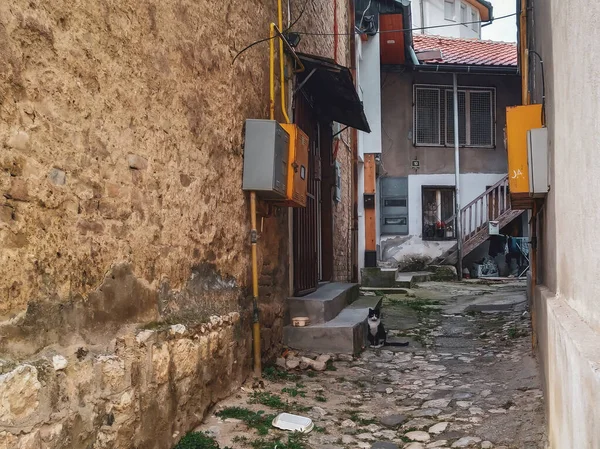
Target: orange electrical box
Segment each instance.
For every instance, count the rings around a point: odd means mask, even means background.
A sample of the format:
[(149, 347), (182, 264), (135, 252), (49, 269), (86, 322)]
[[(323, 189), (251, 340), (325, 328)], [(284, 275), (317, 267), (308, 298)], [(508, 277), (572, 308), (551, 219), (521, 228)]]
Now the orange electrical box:
[(538, 104), (530, 105), (508, 107), (506, 110), (506, 139), (508, 159), (508, 171), (509, 187), (513, 208), (528, 208), (530, 193), (527, 134), (529, 130), (542, 127), (542, 105)]
[(289, 147), (287, 185), (286, 201), (280, 204), (290, 207), (306, 207), (307, 192), (309, 138), (296, 124), (280, 124), (290, 137), (289, 142)]

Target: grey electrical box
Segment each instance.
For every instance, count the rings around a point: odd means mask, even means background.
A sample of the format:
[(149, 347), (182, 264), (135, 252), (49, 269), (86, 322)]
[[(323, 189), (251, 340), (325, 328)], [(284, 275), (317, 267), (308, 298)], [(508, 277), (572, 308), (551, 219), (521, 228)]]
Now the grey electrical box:
[(289, 135), (276, 121), (270, 120), (246, 119), (243, 176), (243, 191), (255, 191), (261, 198), (276, 200), (286, 198), (287, 173), (288, 166)]
[(547, 128), (538, 128), (527, 131), (528, 157), (529, 179), (529, 191), (531, 196), (536, 197), (544, 197), (548, 192), (548, 137)]
[(384, 177), (380, 179), (381, 215), (381, 233), (385, 235), (408, 235), (408, 177)]

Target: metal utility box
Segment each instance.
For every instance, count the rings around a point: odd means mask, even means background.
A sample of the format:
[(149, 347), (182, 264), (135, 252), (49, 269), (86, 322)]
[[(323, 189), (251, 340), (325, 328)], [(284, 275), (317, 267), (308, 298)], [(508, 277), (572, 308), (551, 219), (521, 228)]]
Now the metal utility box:
[(527, 140), (527, 132), (532, 129), (542, 128), (542, 105), (538, 104), (531, 105), (510, 107), (506, 108), (506, 134), (508, 158), (508, 172), (509, 186), (512, 204), (511, 205), (513, 209), (526, 209), (532, 207), (532, 201), (530, 194), (529, 174)]
[(261, 198), (271, 200), (286, 199), (290, 136), (275, 120), (246, 119), (243, 177), (243, 191), (255, 191)]
[(308, 166), (309, 158), (309, 138), (296, 124), (282, 124), (281, 126), (290, 136), (288, 157), (286, 201), (281, 204), (290, 207), (306, 207), (307, 195)]
[(387, 235), (393, 234), (400, 235), (408, 235), (408, 177), (384, 177), (380, 179), (381, 205), (381, 233)]
[(528, 157), (529, 179), (529, 191), (532, 197), (544, 197), (548, 192), (548, 137), (547, 128), (530, 129), (527, 134)]
[(488, 223), (488, 234), (491, 235), (500, 235), (500, 230), (499, 221), (491, 221), (491, 219)]

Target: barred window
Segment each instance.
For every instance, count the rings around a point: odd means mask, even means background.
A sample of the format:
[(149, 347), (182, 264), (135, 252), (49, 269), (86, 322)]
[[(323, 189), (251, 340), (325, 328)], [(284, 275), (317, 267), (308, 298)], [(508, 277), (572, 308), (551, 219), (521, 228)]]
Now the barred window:
[(418, 86), (415, 90), (416, 95), (415, 114), (415, 121), (417, 125), (415, 134), (417, 143), (422, 144), (440, 145), (441, 136), (440, 127), (440, 89), (436, 88), (420, 88)]
[[(454, 117), (453, 90), (450, 86), (436, 87), (415, 86), (414, 140), (414, 144), (420, 146), (454, 146)], [(494, 89), (476, 88), (461, 88), (458, 92), (458, 112), (459, 146), (492, 148), (495, 144), (495, 93)]]

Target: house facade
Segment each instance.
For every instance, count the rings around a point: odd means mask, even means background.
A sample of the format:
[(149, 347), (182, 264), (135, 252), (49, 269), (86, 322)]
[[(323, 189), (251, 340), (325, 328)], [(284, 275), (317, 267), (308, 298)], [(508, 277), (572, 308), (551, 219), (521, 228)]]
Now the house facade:
[(412, 0), (411, 5), (412, 22), (415, 34), (474, 39), (481, 39), (481, 24), (489, 21), (493, 16), (493, 9), (490, 2), (481, 0)]
[[(252, 233), (249, 195), (242, 191), (245, 120), (270, 117), (269, 42), (241, 50), (269, 35), (269, 24), (278, 22), (277, 1), (231, 2), (219, 9), (212, 2), (128, 1), (108, 4), (57, 2), (42, 7), (36, 2), (12, 0), (0, 4), (0, 190), (0, 394), (0, 447), (80, 448), (84, 447), (170, 449), (183, 434), (197, 426), (211, 405), (235, 391), (252, 371), (252, 241), (256, 241), (260, 342), (264, 361), (280, 352), (286, 296), (316, 289), (320, 281), (352, 281), (357, 265), (353, 241), (355, 214), (356, 132), (348, 128), (334, 138), (333, 123), (353, 120), (326, 108), (346, 101), (340, 111), (360, 106), (351, 73), (355, 47), (353, 39), (330, 35), (354, 30), (353, 4), (340, 0), (306, 6), (295, 2), (281, 15), (282, 29), (289, 23), (296, 32), (309, 32), (285, 58), (285, 81), (275, 75), (275, 119), (285, 123), (285, 114), (310, 137), (308, 205), (304, 208), (277, 207), (258, 199), (256, 233)], [(327, 64), (340, 76), (334, 80), (322, 76), (319, 81), (335, 83), (344, 100), (319, 91), (307, 76), (321, 77)], [(309, 69), (300, 74), (296, 52)]]
[[(519, 103), (520, 79), (516, 74), (517, 52), (514, 44), (473, 41), (432, 36), (414, 36), (413, 40), (416, 56), (440, 53), (441, 59), (423, 61), (407, 70), (387, 66), (382, 73), (382, 152), (379, 167), (377, 204), (379, 208), (378, 227), (380, 263), (402, 265), (420, 258), (425, 264), (440, 257), (456, 245), (456, 216), (453, 88), (453, 76), (457, 76), (460, 173), (460, 209), (468, 205), (507, 176), (506, 151), (504, 137), (506, 107)], [(467, 222), (463, 233), (473, 232), (473, 225)], [(486, 247), (472, 256), (479, 260)]]

